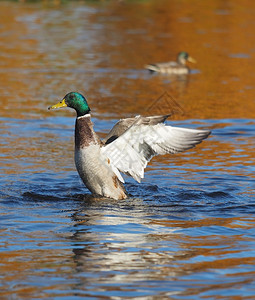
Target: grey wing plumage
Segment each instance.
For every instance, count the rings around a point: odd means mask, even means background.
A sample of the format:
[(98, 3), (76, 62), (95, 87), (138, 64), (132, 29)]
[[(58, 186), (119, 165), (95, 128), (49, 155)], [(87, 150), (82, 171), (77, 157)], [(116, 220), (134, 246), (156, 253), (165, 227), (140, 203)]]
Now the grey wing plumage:
[(145, 142), (154, 150), (156, 154), (161, 154), (161, 155), (169, 153), (173, 154), (184, 151), (190, 149), (194, 147), (201, 142), (210, 135), (211, 131), (207, 130), (201, 130), (184, 128), (168, 126), (158, 126), (155, 130), (156, 136), (153, 137), (153, 134), (145, 137)]
[(163, 123), (171, 114), (166, 115), (152, 116), (146, 117), (138, 116), (131, 118), (127, 118), (119, 120), (114, 126), (108, 134), (102, 141), (104, 144), (108, 144), (112, 142), (120, 136), (133, 125), (155, 125), (159, 123)]
[(145, 65), (145, 68), (153, 72), (161, 72), (169, 69), (178, 67), (178, 63), (176, 62), (170, 61), (172, 62), (167, 62), (152, 64)]
[[(158, 122), (160, 117), (138, 117), (135, 121), (126, 131), (113, 141), (105, 145), (102, 149), (103, 154), (108, 157), (112, 165), (118, 170), (133, 177), (133, 178), (139, 182), (144, 176), (144, 169), (152, 157), (156, 155), (161, 155), (169, 153), (173, 154), (184, 151), (193, 147), (209, 136), (210, 131), (206, 130), (189, 129), (169, 126), (165, 126), (162, 122)], [(168, 116), (161, 116), (161, 120), (165, 119)], [(154, 125), (146, 126), (150, 122), (154, 123)]]
[(104, 144), (108, 144), (110, 143), (116, 139), (125, 132), (128, 128), (132, 126), (136, 120), (135, 116), (134, 118), (132, 118), (120, 119), (114, 126), (107, 135), (102, 141)]

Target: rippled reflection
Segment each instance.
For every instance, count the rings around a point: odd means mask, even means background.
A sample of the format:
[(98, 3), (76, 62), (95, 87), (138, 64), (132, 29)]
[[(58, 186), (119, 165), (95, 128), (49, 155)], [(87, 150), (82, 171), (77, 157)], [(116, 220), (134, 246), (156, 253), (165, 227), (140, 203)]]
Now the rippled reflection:
[[(254, 219), (255, 206), (254, 191), (254, 128), (254, 4), (249, 1), (209, 1), (205, 2), (151, 1), (42, 1), (0, 2), (0, 89), (1, 95), (0, 188), (0, 249), (1, 253), (0, 274), (0, 298), (23, 299), (53, 299), (90, 298), (115, 299), (125, 298), (148, 299), (247, 298), (254, 297), (255, 260)], [(49, 105), (58, 101), (71, 89), (85, 93), (91, 108), (96, 130), (103, 137), (119, 118), (141, 114), (173, 114), (169, 123), (179, 126), (212, 130), (213, 135), (197, 147), (184, 153), (154, 158), (147, 168), (143, 182), (138, 184), (128, 177), (126, 186), (131, 198), (121, 201), (93, 198), (78, 178), (73, 161), (73, 132), (75, 117), (74, 112), (67, 110), (53, 113), (46, 111)], [(147, 63), (174, 60), (178, 51), (187, 51), (198, 61), (188, 76), (166, 76), (148, 73), (143, 67)]]

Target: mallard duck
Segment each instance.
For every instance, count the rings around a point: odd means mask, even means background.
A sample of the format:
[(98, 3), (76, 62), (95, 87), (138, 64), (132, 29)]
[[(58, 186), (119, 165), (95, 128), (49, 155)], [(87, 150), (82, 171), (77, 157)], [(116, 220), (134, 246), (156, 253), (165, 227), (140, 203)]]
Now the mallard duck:
[(196, 60), (189, 56), (190, 55), (186, 52), (182, 52), (178, 53), (176, 62), (172, 61), (170, 62), (151, 64), (147, 65), (144, 67), (152, 72), (157, 72), (166, 74), (179, 75), (188, 74), (190, 70), (188, 66), (186, 66), (186, 62), (188, 61), (196, 64)]
[(123, 184), (124, 180), (120, 172), (132, 176), (139, 184), (144, 176), (144, 169), (153, 156), (160, 154), (175, 153), (184, 151), (193, 147), (198, 144), (211, 133), (207, 130), (201, 130), (173, 127), (162, 124), (170, 115), (151, 116), (147, 117), (138, 116), (119, 120), (104, 139), (100, 140), (99, 136), (94, 131), (90, 113), (90, 109), (84, 96), (77, 92), (70, 92), (57, 104), (49, 107), (48, 109), (54, 109), (64, 107), (69, 107), (75, 109), (77, 114), (75, 129), (75, 162), (77, 170), (83, 182), (93, 195), (98, 195), (111, 198), (118, 200), (127, 198), (128, 196)]

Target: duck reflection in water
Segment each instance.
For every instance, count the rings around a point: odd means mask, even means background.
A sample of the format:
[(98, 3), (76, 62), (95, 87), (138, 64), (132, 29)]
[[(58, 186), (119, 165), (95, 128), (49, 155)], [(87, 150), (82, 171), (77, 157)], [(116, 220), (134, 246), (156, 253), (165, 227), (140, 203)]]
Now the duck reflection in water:
[[(141, 274), (144, 280), (150, 282), (157, 272), (158, 280), (165, 278), (164, 272), (161, 270), (162, 260), (167, 261), (169, 265), (181, 253), (171, 250), (160, 250), (166, 242), (169, 244), (173, 243), (173, 249), (176, 242), (180, 238), (180, 234), (177, 232), (178, 228), (163, 226), (159, 226), (153, 219), (158, 212), (156, 207), (154, 212), (154, 209), (141, 199), (132, 199), (128, 200), (121, 200), (117, 202), (107, 199), (105, 201), (93, 200), (87, 202), (82, 200), (80, 209), (72, 215), (72, 219), (75, 223), (74, 232), (71, 238), (73, 245), (73, 252), (74, 268), (76, 273), (105, 274), (100, 276), (100, 282), (105, 284), (105, 288), (107, 289), (108, 284), (135, 283), (140, 284)], [(86, 276), (81, 276), (81, 284), (85, 286), (88, 279)], [(98, 282), (98, 275), (95, 275), (94, 282)], [(155, 270), (150, 272), (144, 272), (144, 270), (151, 270)], [(174, 272), (171, 266), (168, 271)], [(89, 287), (93, 279), (90, 277)], [(139, 225), (140, 231), (137, 226), (132, 226), (135, 224)], [(106, 236), (102, 232), (107, 232)], [(175, 272), (180, 272), (178, 268)]]

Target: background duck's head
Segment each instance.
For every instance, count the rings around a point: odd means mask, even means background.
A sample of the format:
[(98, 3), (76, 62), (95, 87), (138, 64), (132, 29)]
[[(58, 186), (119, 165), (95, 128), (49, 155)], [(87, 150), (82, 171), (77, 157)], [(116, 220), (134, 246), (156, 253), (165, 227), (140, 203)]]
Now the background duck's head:
[(185, 65), (186, 63), (186, 61), (188, 61), (192, 63), (196, 63), (196, 60), (190, 56), (189, 55), (187, 52), (181, 51), (183, 52), (179, 52), (177, 56), (177, 59), (178, 63), (183, 64), (181, 65)]
[(77, 92), (71, 92), (67, 94), (66, 95), (60, 102), (55, 105), (50, 106), (48, 109), (54, 109), (64, 107), (69, 107), (75, 109), (77, 113), (77, 117), (82, 116), (89, 113), (90, 111), (90, 109), (86, 100), (84, 96), (81, 94)]

